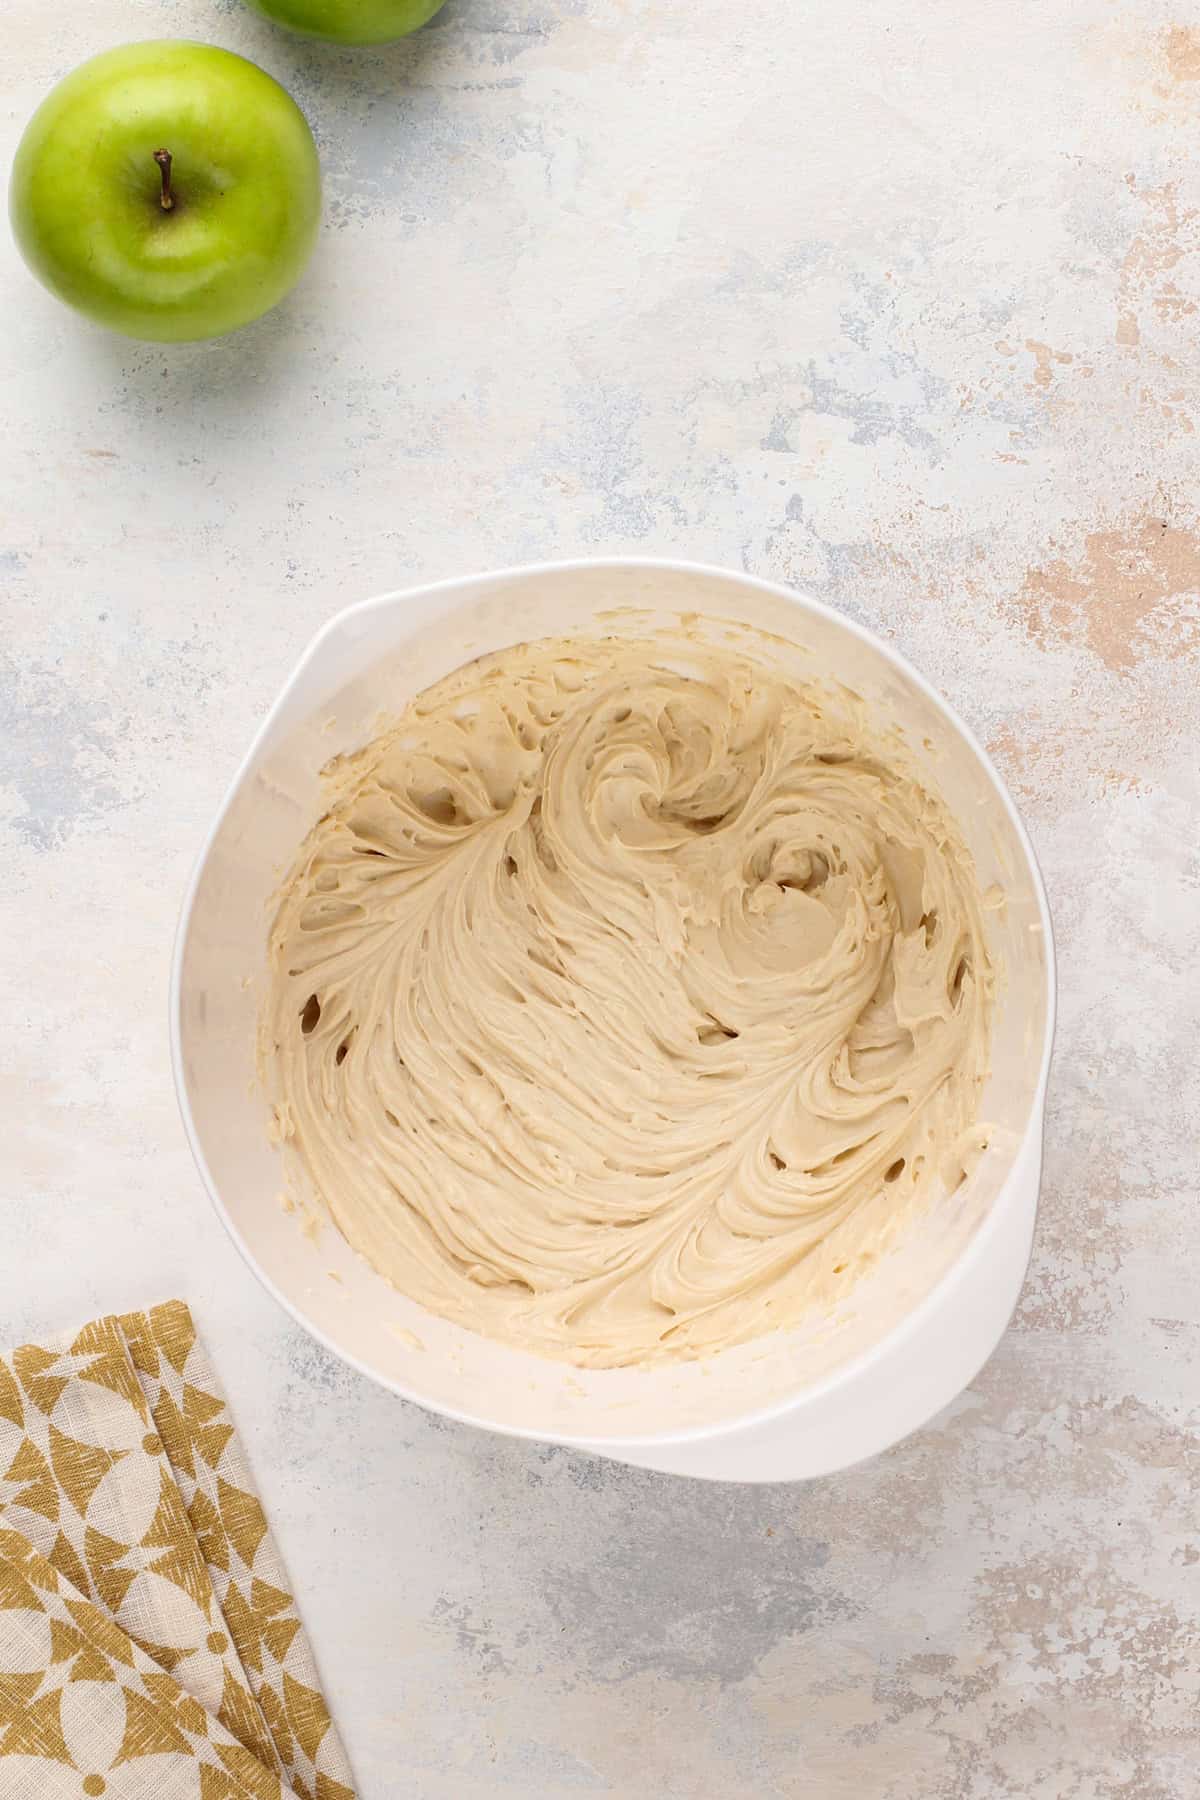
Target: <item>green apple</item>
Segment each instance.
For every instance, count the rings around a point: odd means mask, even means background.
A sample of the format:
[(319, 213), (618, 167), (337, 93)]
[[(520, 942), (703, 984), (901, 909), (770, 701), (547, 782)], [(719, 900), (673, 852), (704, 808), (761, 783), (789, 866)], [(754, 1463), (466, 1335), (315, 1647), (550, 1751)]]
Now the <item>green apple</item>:
[(427, 23), (444, 4), (444, 0), (247, 0), (247, 4), (274, 21), (300, 33), (347, 45), (364, 45), (386, 43), (405, 36)]
[(315, 242), (320, 210), (320, 176), (316, 150), (307, 121), (287, 92), (255, 64), (222, 49), (179, 39), (130, 45), (97, 55), (63, 79), (34, 114), (17, 149), (9, 188), (14, 237), (33, 271), (54, 294), (110, 328), (138, 339), (177, 341), (214, 337), (245, 325), (275, 305), (297, 281)]

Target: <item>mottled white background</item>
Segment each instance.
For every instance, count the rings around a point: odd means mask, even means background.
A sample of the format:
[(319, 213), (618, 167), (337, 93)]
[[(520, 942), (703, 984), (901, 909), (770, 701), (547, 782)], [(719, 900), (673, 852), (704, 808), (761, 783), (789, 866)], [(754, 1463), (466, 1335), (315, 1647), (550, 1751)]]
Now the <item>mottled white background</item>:
[[(5, 161), (46, 86), (87, 53), (137, 36), (196, 35), (248, 52), (293, 89), (314, 124), (327, 172), (326, 230), (309, 277), (277, 314), (222, 345), (163, 350), (112, 340), (56, 306), (0, 243), (0, 1093), (0, 1331), (12, 1338), (177, 1293), (190, 1299), (235, 1402), (367, 1800), (772, 1800), (1190, 1800), (1200, 1780), (1200, 1457), (1198, 822), (1200, 14), (1168, 0), (454, 0), (421, 38), (382, 53), (342, 53), (288, 39), (229, 0), (9, 0), (0, 34), (0, 137)], [(928, 1430), (861, 1470), (804, 1488), (704, 1488), (443, 1425), (356, 1379), (311, 1344), (262, 1296), (211, 1216), (177, 1124), (166, 1054), (166, 976), (176, 908), (200, 837), (249, 736), (302, 645), (331, 611), (380, 589), (522, 559), (627, 549), (715, 560), (803, 586), (895, 639), (983, 733), (1023, 805), (1046, 870), (1060, 938), (1062, 1006), (1039, 1242), (1017, 1320), (975, 1386)]]

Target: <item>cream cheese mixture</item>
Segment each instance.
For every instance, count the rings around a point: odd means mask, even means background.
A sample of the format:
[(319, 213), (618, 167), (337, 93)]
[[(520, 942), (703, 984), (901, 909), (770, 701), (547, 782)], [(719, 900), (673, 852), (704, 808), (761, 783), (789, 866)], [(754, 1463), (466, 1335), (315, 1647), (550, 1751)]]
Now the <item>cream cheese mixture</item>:
[(414, 700), (391, 730), (329, 768), (329, 805), (284, 885), (271, 939), (272, 988), (262, 1030), (263, 1062), (286, 1158), (351, 1243), (397, 1288), (434, 1312), (525, 1349), (591, 1366), (635, 1364), (707, 1353), (791, 1323), (845, 1291), (905, 1214), (936, 1192), (974, 1119), (986, 1067), (991, 981), (976, 875), (953, 819), (912, 773), (896, 740), (881, 744), (855, 697), (793, 680), (737, 651), (693, 641), (681, 630), (673, 638), (551, 640), (511, 648), (460, 670)]

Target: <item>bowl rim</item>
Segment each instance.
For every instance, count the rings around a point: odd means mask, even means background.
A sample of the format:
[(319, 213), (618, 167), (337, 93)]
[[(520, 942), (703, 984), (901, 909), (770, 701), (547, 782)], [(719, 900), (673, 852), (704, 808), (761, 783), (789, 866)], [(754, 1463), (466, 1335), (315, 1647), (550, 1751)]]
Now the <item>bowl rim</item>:
[(918, 1329), (977, 1270), (1014, 1183), (1011, 1171), (966, 1246), (916, 1305), (875, 1342), (824, 1377), (746, 1413), (712, 1423), (642, 1434), (575, 1434), (544, 1426), (515, 1425), (435, 1400), (372, 1367), (308, 1318), (259, 1263), (232, 1219), (210, 1169), (193, 1119), (183, 1058), (182, 979), (192, 915), (211, 851), (235, 798), (270, 735), (291, 691), (331, 638), (353, 620), (413, 598), (446, 595), (480, 585), (593, 570), (630, 571), (654, 570), (724, 580), (783, 600), (840, 627), (880, 654), (935, 705), (976, 755), (1006, 813), (1028, 864), (1043, 934), (1046, 976), (1046, 1008), (1038, 1070), (1026, 1128), (1014, 1157), (1014, 1172), (1032, 1139), (1037, 1139), (1039, 1171), (1047, 1086), (1055, 1038), (1057, 1011), (1056, 955), (1051, 914), (1040, 864), (1022, 816), (985, 747), (957, 710), (900, 651), (872, 629), (804, 591), (721, 565), (668, 557), (607, 555), (531, 562), (392, 589), (342, 608), (318, 628), (292, 667), (230, 779), (196, 855), (183, 896), (174, 939), (169, 988), (169, 1035), (173, 1083), (185, 1136), (213, 1208), (245, 1264), (284, 1312), (333, 1356), (379, 1386), (420, 1407), (461, 1423), (513, 1438), (590, 1449), (617, 1456), (718, 1439), (770, 1424), (853, 1382), (872, 1363), (883, 1360)]

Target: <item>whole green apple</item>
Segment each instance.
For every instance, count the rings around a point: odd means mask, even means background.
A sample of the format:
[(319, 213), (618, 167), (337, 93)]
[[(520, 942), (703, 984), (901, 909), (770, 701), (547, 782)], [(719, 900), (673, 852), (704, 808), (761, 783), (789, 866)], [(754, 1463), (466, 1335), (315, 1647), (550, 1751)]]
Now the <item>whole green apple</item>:
[(316, 149), (305, 118), (287, 92), (256, 65), (224, 49), (180, 40), (134, 44), (100, 54), (70, 73), (43, 102), (26, 129), (13, 162), (9, 199), (14, 235), (32, 270), (54, 294), (110, 328), (136, 338), (173, 342), (213, 337), (244, 326), (276, 304), (297, 281), (315, 242), (320, 210), (320, 177)]
[(427, 23), (444, 4), (444, 0), (247, 0), (247, 4), (274, 21), (300, 33), (347, 45), (364, 45), (386, 43), (407, 35)]

